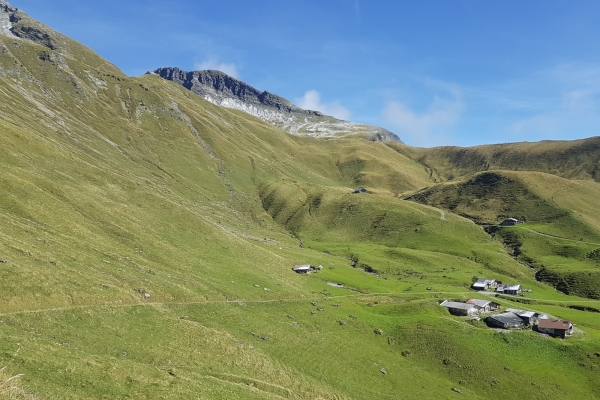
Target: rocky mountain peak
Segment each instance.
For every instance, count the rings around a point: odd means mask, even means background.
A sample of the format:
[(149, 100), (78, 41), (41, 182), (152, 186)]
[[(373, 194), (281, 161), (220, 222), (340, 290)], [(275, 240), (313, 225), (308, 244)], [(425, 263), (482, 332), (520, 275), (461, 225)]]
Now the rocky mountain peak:
[(284, 98), (266, 91), (260, 91), (246, 83), (217, 70), (204, 70), (189, 72), (184, 71), (177, 68), (168, 67), (155, 70), (154, 73), (164, 78), (178, 83), (197, 94), (214, 103), (221, 105), (224, 99), (237, 99), (245, 103), (260, 106), (271, 108), (282, 112), (321, 116), (324, 115), (318, 111), (306, 110), (302, 109), (294, 105)]
[(10, 3), (4, 0), (0, 0), (0, 12), (16, 12), (17, 10), (17, 8), (13, 7)]
[(18, 10), (9, 3), (3, 0), (0, 0), (0, 34), (7, 35), (12, 35), (12, 25), (13, 19), (15, 14)]
[(0, 0), (0, 34), (7, 36), (15, 36), (22, 39), (30, 40), (36, 43), (47, 47), (52, 50), (56, 50), (56, 43), (49, 30), (44, 29), (43, 25), (38, 23), (30, 18), (23, 12), (13, 6), (5, 0)]
[(290, 133), (301, 136), (328, 137), (359, 136), (365, 137), (371, 140), (401, 141), (396, 135), (382, 128), (348, 121), (343, 121), (316, 111), (302, 109), (281, 96), (265, 91), (260, 91), (246, 83), (217, 70), (206, 70), (187, 72), (175, 67), (166, 67), (150, 72), (177, 83), (215, 104), (221, 106), (245, 111)]

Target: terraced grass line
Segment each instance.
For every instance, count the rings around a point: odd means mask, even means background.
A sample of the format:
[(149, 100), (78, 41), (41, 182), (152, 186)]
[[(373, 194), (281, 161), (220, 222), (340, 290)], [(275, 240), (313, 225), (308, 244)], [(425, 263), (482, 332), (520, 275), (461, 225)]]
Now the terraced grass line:
[[(491, 298), (500, 303), (506, 303), (510, 306), (514, 306), (516, 301), (518, 303), (519, 298), (515, 296), (515, 302), (505, 298), (498, 298), (494, 293), (465, 291), (463, 292), (443, 292), (438, 291), (414, 292), (398, 291), (400, 292), (362, 293), (355, 293), (344, 295), (332, 295), (328, 296), (318, 295), (311, 297), (282, 298), (265, 300), (261, 299), (243, 299), (221, 300), (212, 300), (192, 302), (151, 302), (132, 304), (110, 305), (83, 305), (77, 306), (30, 310), (24, 310), (5, 313), (0, 313), (0, 317), (5, 316), (67, 311), (73, 310), (94, 309), (120, 309), (134, 307), (149, 307), (162, 306), (185, 305), (236, 304), (250, 303), (255, 304), (284, 303), (304, 302), (312, 300), (325, 298), (329, 300), (366, 297), (404, 296), (435, 295), (445, 294), (455, 296), (462, 296), (466, 295), (473, 298), (484, 295)], [(565, 303), (600, 303), (599, 300), (582, 299), (580, 300), (552, 300), (527, 297), (527, 301), (536, 302)]]
[[(264, 300), (254, 299), (215, 300), (211, 300), (194, 302), (151, 302), (132, 304), (110, 305), (86, 305), (67, 307), (62, 307), (43, 309), (14, 311), (6, 313), (0, 313), (0, 316), (4, 316), (30, 314), (49, 312), (57, 312), (73, 310), (92, 309), (119, 309), (133, 307), (170, 306), (171, 305), (198, 305), (221, 304), (246, 303), (251, 303), (260, 304), (308, 301), (312, 299), (320, 299), (324, 297), (315, 295), (314, 297), (285, 298)], [(391, 292), (387, 293), (357, 293), (345, 295), (327, 296), (328, 299), (375, 296), (417, 295), (420, 294), (431, 294), (431, 292)], [(456, 294), (459, 292), (437, 292), (435, 293)]]
[(583, 240), (583, 241), (579, 240), (564, 238), (557, 236), (544, 233), (531, 229), (523, 227), (518, 227), (517, 225), (517, 229), (519, 229), (527, 231), (535, 234), (553, 239), (554, 239), (573, 242), (578, 243), (590, 244), (600, 246), (600, 243), (596, 243)]

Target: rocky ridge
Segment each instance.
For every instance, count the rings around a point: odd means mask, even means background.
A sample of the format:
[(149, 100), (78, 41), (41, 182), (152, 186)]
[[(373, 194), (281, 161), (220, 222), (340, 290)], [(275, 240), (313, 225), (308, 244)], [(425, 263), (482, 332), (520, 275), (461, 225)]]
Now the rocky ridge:
[(31, 23), (32, 21), (27, 15), (4, 0), (0, 0), (0, 34), (7, 36), (13, 36), (22, 39), (27, 39), (53, 50), (57, 47), (54, 39), (50, 33)]
[(389, 141), (402, 142), (395, 134), (383, 128), (338, 119), (325, 115), (318, 111), (306, 110), (296, 106), (286, 99), (267, 91), (262, 92), (249, 85), (222, 72), (214, 70), (206, 70), (189, 72), (176, 68), (168, 67), (156, 69), (153, 73), (165, 79), (173, 81), (183, 86), (212, 103), (224, 107), (240, 110), (253, 115), (292, 134), (300, 136), (310, 136), (322, 138), (330, 138), (350, 136), (361, 136), (373, 141)]

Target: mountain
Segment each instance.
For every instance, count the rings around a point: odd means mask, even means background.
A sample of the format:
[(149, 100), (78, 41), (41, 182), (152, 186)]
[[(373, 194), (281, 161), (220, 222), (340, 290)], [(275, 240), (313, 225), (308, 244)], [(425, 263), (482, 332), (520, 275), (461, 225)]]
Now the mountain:
[(183, 86), (214, 104), (225, 107), (244, 111), (278, 127), (293, 135), (327, 138), (354, 136), (364, 137), (370, 140), (402, 142), (397, 136), (388, 130), (378, 127), (340, 120), (333, 117), (324, 115), (318, 111), (305, 110), (294, 105), (286, 99), (266, 91), (261, 92), (253, 87), (222, 72), (214, 70), (207, 70), (188, 72), (169, 67), (156, 69), (153, 73), (158, 75), (165, 79), (171, 80)]
[[(0, 399), (181, 398), (220, 399), (396, 399), (448, 398), (483, 399), (517, 393), (524, 398), (600, 399), (600, 304), (598, 291), (600, 272), (600, 185), (595, 179), (594, 138), (581, 142), (556, 142), (464, 149), (453, 148), (417, 149), (396, 142), (347, 137), (332, 141), (292, 135), (249, 114), (211, 104), (179, 84), (151, 74), (131, 78), (87, 48), (2, 2), (0, 49)], [(504, 307), (533, 310), (573, 321), (577, 331), (568, 339), (551, 338), (529, 329), (506, 331), (490, 330), (483, 320), (452, 316), (438, 304), (445, 299), (491, 298), (495, 293), (480, 294), (469, 289), (475, 277), (490, 277), (530, 289), (521, 296), (501, 295), (493, 298)], [(299, 275), (292, 270), (298, 263), (324, 267), (314, 274)], [(527, 223), (498, 228), (495, 223), (508, 214)], [(367, 193), (352, 193), (361, 185)]]

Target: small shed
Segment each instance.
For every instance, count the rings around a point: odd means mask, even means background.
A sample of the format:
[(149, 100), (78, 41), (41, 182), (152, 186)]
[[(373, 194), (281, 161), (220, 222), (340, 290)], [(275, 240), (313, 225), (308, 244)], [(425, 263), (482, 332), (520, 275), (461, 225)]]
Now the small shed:
[(362, 187), (358, 187), (360, 188), (355, 189), (353, 193), (354, 194), (366, 194), (367, 192), (368, 191), (364, 188)]
[(479, 314), (478, 307), (473, 304), (469, 304), (460, 302), (456, 302), (445, 300), (440, 305), (447, 308), (450, 313), (454, 315), (465, 316), (473, 316)]
[(573, 326), (571, 321), (565, 320), (560, 320), (540, 319), (538, 323), (537, 328), (538, 332), (545, 333), (551, 335), (560, 337), (565, 338), (573, 333)]
[(513, 226), (519, 223), (519, 220), (515, 218), (507, 218), (499, 225), (504, 226)]
[(505, 313), (493, 315), (486, 318), (486, 323), (491, 327), (501, 328), (503, 329), (518, 328), (522, 327), (524, 324), (523, 320), (517, 315), (511, 312), (505, 312)]
[(492, 288), (497, 288), (498, 286), (498, 282), (494, 279), (482, 278), (478, 278), (474, 284), (473, 282), (472, 288), (475, 290), (484, 290)]
[(479, 313), (482, 313), (499, 310), (500, 304), (497, 303), (489, 300), (477, 299), (471, 299), (466, 302), (466, 303), (475, 305), (478, 309)]
[(319, 270), (322, 269), (322, 266), (317, 267), (309, 264), (304, 264), (300, 265), (297, 265), (293, 267), (293, 271), (300, 274), (305, 274), (314, 272)]

